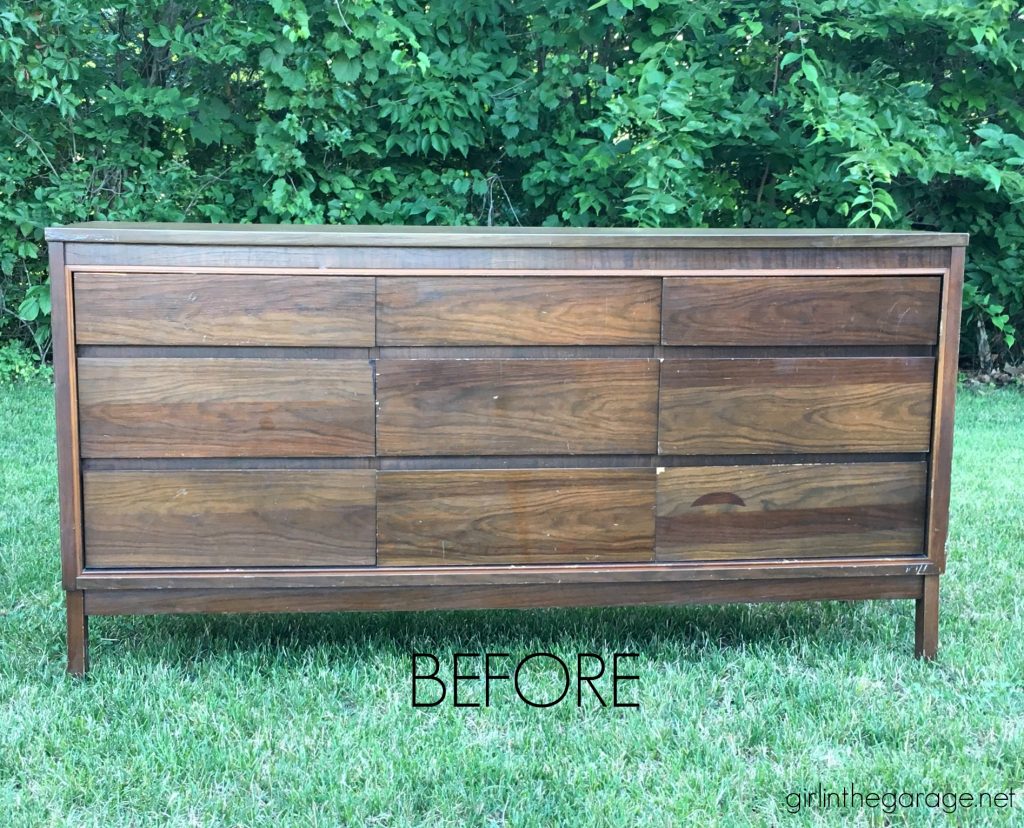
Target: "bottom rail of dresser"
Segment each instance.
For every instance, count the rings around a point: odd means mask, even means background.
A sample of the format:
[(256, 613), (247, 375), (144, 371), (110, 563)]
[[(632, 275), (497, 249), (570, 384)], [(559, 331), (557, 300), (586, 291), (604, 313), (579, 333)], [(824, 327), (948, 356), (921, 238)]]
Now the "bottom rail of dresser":
[(258, 587), (85, 589), (84, 610), (86, 615), (264, 612), (401, 611), (457, 609), (520, 609), (562, 607), (746, 603), (831, 600), (918, 599), (923, 597), (925, 578), (934, 576), (911, 575), (802, 577), (708, 581), (506, 584), (332, 587)]

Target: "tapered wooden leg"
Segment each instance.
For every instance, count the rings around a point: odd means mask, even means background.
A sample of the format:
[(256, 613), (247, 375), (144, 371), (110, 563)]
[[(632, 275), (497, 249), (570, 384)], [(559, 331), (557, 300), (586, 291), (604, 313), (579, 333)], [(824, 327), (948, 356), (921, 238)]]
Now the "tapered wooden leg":
[(929, 660), (936, 658), (938, 646), (939, 581), (939, 575), (925, 575), (924, 580), (923, 597), (916, 599), (915, 624), (915, 656)]
[(66, 595), (67, 621), (67, 641), (68, 655), (67, 670), (70, 674), (83, 677), (88, 668), (88, 619), (85, 613), (84, 602), (84, 593), (80, 591), (68, 591)]

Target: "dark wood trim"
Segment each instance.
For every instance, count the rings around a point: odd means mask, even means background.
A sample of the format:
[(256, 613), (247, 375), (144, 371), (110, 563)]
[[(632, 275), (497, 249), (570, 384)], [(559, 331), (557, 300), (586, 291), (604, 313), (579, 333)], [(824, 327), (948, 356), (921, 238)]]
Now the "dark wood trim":
[(419, 247), (509, 247), (568, 248), (731, 247), (938, 247), (967, 244), (966, 234), (892, 230), (803, 229), (548, 228), (537, 227), (300, 225), (176, 223), (85, 222), (45, 229), (45, 238), (52, 241), (103, 243), (223, 244), (260, 245)]
[(767, 454), (749, 455), (649, 455), (645, 454), (575, 455), (412, 456), (408, 457), (228, 457), (203, 458), (179, 457), (157, 458), (82, 458), (81, 471), (142, 470), (161, 471), (195, 469), (336, 469), (424, 470), (602, 468), (663, 468), (748, 465), (835, 464), (898, 462), (919, 462), (927, 459), (927, 453), (896, 453)]
[(251, 358), (255, 356), (274, 359), (367, 359), (381, 357), (389, 359), (545, 359), (636, 358), (744, 358), (755, 354), (759, 357), (853, 358), (879, 356), (906, 357), (932, 357), (937, 352), (935, 346), (919, 345), (874, 346), (868, 345), (848, 346), (796, 345), (774, 346), (685, 346), (652, 344), (631, 346), (599, 345), (559, 346), (385, 346), (370, 348), (326, 347), (123, 345), (77, 345), (77, 355), (81, 358)]
[(516, 566), (352, 567), (321, 569), (259, 569), (87, 570), (81, 577), (81, 584), (90, 590), (215, 588), (236, 583), (255, 588), (321, 588), (343, 586), (474, 586), (497, 585), (629, 583), (689, 581), (701, 582), (768, 579), (923, 576), (935, 572), (935, 567), (922, 556), (894, 558), (819, 558), (803, 560), (764, 560), (626, 564), (557, 564)]
[[(741, 268), (705, 267), (632, 268), (610, 268), (591, 269), (546, 267), (540, 268), (488, 268), (479, 274), (474, 269), (445, 267), (429, 268), (415, 267), (415, 274), (428, 277), (448, 276), (529, 277), (550, 276), (554, 278), (579, 277), (587, 278), (717, 276), (728, 277), (821, 276), (889, 276), (896, 278), (911, 276), (944, 276), (948, 271), (947, 265), (918, 267), (899, 264), (886, 267), (775, 267), (745, 266)], [(255, 275), (278, 274), (298, 275), (408, 277), (411, 271), (409, 267), (323, 267), (276, 265), (169, 265), (162, 263), (139, 265), (89, 263), (88, 251), (101, 249), (100, 245), (83, 245), (69, 243), (72, 252), (83, 261), (73, 263), (73, 272), (92, 272), (129, 277), (139, 274), (165, 273), (204, 274), (214, 275), (218, 273)], [(143, 252), (148, 248), (140, 247), (136, 252)]]
[(241, 588), (215, 589), (87, 591), (85, 605), (89, 615), (262, 612), (404, 611), (448, 609), (518, 609), (550, 607), (706, 604), (763, 602), (921, 598), (923, 578), (916, 576), (801, 579), (766, 581), (695, 583), (680, 582), (616, 583), (582, 585), (429, 587), (301, 589), (259, 589)]
[(85, 593), (81, 591), (67, 591), (66, 596), (67, 638), (67, 673), (76, 676), (84, 676), (88, 668), (89, 656), (88, 633), (88, 618), (85, 607)]
[(948, 275), (943, 281), (943, 305), (940, 324), (940, 345), (936, 366), (936, 380), (931, 445), (931, 462), (929, 478), (929, 509), (927, 525), (927, 548), (929, 558), (935, 562), (941, 571), (945, 571), (953, 443), (953, 428), (958, 366), (958, 358), (965, 255), (964, 247), (953, 247)]
[(932, 574), (923, 578), (923, 593), (915, 602), (915, 656), (931, 661), (936, 657), (938, 648), (939, 588), (939, 574)]
[(107, 273), (173, 271), (200, 273), (304, 272), (315, 271), (321, 275), (384, 276), (497, 276), (638, 277), (698, 275), (815, 275), (827, 270), (837, 275), (892, 276), (939, 274), (948, 267), (948, 247), (865, 247), (821, 248), (802, 246), (783, 248), (759, 247), (677, 248), (658, 247), (624, 248), (572, 248), (486, 247), (462, 248), (456, 257), (451, 247), (407, 247), (389, 250), (379, 246), (256, 246), (95, 243), (67, 242), (66, 259), (78, 271), (87, 266)]
[(76, 580), (83, 567), (81, 493), (81, 481), (79, 463), (78, 416), (73, 301), (73, 291), (70, 271), (64, 266), (64, 244), (52, 242), (49, 246), (49, 264), (51, 284), (52, 324), (56, 421), (62, 583), (65, 590), (76, 589)]
[(310, 347), (238, 346), (178, 346), (156, 345), (151, 346), (129, 345), (79, 345), (77, 351), (79, 358), (176, 358), (183, 357), (206, 358), (250, 358), (254, 357), (274, 359), (319, 359), (368, 360), (374, 349), (367, 347)]

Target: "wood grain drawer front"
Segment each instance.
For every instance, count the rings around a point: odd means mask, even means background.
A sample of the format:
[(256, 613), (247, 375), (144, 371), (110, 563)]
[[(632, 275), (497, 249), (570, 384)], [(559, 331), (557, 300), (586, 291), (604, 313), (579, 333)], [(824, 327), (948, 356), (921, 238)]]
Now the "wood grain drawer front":
[(631, 278), (435, 278), (380, 278), (377, 287), (377, 343), (382, 346), (555, 345), (638, 345), (659, 343), (661, 290), (659, 279)]
[(937, 342), (939, 309), (941, 302), (941, 278), (937, 276), (832, 277), (828, 276), (774, 277), (682, 277), (665, 279), (663, 342), (670, 345), (742, 346), (825, 345), (930, 345)]
[(460, 455), (654, 453), (656, 445), (658, 384), (658, 361), (649, 359), (585, 359), (539, 360), (528, 359), (426, 360), (382, 360), (377, 363), (377, 446), (380, 455)]
[(215, 567), (373, 565), (375, 558), (374, 472), (369, 470), (244, 470), (134, 471), (86, 471), (83, 476), (85, 558), (87, 567)]
[(426, 471), (381, 471), (378, 477), (378, 564), (383, 565), (450, 565), (540, 563), (579, 563), (649, 561), (653, 559), (655, 478), (653, 469), (562, 469), (548, 470)]
[(374, 454), (374, 407), (371, 363), (367, 360), (211, 358), (82, 358), (78, 360), (80, 443), (83, 457), (276, 457), (367, 456)]
[(662, 386), (660, 398), (660, 452), (667, 454), (725, 454), (871, 452), (925, 452), (929, 450), (934, 374), (933, 358), (897, 358), (666, 359), (662, 367)]
[(912, 463), (865, 463), (838, 465), (767, 465), (669, 468), (657, 476), (657, 559), (668, 561), (857, 556), (923, 555), (926, 508), (926, 463)]
[(350, 277), (208, 273), (76, 273), (74, 279), (76, 338), (82, 344), (249, 346), (329, 346), (372, 347), (374, 343), (374, 279), (367, 277)]

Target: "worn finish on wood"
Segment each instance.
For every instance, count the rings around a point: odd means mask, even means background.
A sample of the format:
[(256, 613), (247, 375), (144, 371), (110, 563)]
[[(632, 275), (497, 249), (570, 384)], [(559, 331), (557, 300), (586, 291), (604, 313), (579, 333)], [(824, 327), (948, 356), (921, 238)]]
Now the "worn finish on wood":
[(81, 452), (84, 457), (320, 456), (341, 455), (372, 455), (374, 451), (374, 425), (372, 367), (368, 361), (329, 360), (84, 358), (79, 360)]
[(954, 247), (951, 252), (949, 277), (945, 280), (939, 354), (936, 369), (936, 387), (931, 449), (932, 460), (929, 481), (929, 508), (927, 549), (929, 558), (937, 563), (941, 571), (945, 569), (953, 440), (953, 426), (956, 392), (965, 254), (964, 247)]
[(934, 344), (937, 338), (941, 283), (940, 277), (915, 276), (896, 279), (889, 277), (820, 277), (696, 277), (665, 279), (663, 342), (675, 345), (837, 345)]
[(63, 569), (68, 598), (70, 669), (84, 671), (86, 615), (131, 612), (368, 610), (884, 598), (917, 600), (916, 650), (933, 656), (947, 519), (952, 411), (964, 235), (893, 232), (341, 228), (95, 224), (50, 232), (57, 374)]
[(661, 294), (660, 279), (478, 278), (440, 277), (383, 278), (378, 279), (377, 330), (379, 346), (477, 345), (609, 345), (654, 344), (659, 341)]
[(657, 479), (657, 560), (713, 560), (802, 557), (923, 555), (924, 538), (926, 463), (863, 463), (842, 465), (746, 466), (665, 469)]
[(652, 360), (519, 360), (381, 360), (377, 365), (377, 446), (379, 455), (541, 454), (652, 453), (656, 450), (658, 363)]
[(141, 244), (237, 244), (247, 246), (272, 245), (365, 245), (379, 247), (432, 246), (466, 248), (477, 246), (554, 248), (561, 247), (620, 247), (624, 248), (669, 247), (941, 247), (967, 244), (967, 235), (959, 234), (892, 230), (768, 229), (580, 228), (463, 226), (459, 227), (364, 225), (300, 225), (173, 223), (85, 222), (45, 229), (47, 241), (125, 242)]
[(921, 268), (931, 273), (943, 273), (949, 264), (948, 248), (727, 248), (708, 249), (680, 248), (603, 249), (467, 248), (456, 252), (446, 248), (313, 247), (293, 246), (249, 246), (146, 244), (102, 244), (67, 242), (66, 261), (80, 271), (84, 265), (109, 271), (125, 266), (146, 270), (176, 268), (237, 273), (250, 269), (259, 272), (326, 270), (340, 275), (445, 276), (549, 276), (553, 277), (610, 276), (633, 278), (656, 276), (710, 275), (720, 271), (743, 270), (745, 275), (802, 275), (798, 271), (847, 270), (849, 275), (885, 275), (895, 270)]
[(919, 658), (930, 660), (936, 658), (938, 647), (939, 589), (939, 577), (936, 573), (923, 577), (923, 591), (921, 596), (916, 599), (915, 606), (915, 655)]
[(659, 430), (660, 452), (683, 454), (870, 451), (909, 452), (929, 450), (934, 359), (926, 358), (752, 359), (722, 359), (666, 360), (662, 367)]
[(655, 474), (653, 470), (590, 469), (578, 470), (454, 471), (380, 472), (378, 487), (378, 565), (389, 566), (622, 562), (651, 560), (654, 541)]
[(374, 343), (374, 279), (365, 277), (298, 276), (269, 274), (195, 273), (117, 273), (78, 273), (74, 280), (77, 341), (81, 344), (335, 346), (373, 347)]
[(898, 576), (879, 578), (835, 578), (699, 583), (629, 583), (580, 585), (571, 583), (541, 586), (416, 587), (318, 590), (312, 589), (249, 589), (243, 586), (221, 590), (136, 590), (87, 592), (86, 609), (92, 615), (255, 612), (416, 611), (439, 609), (460, 609), (705, 604), (830, 600), (917, 599), (921, 594), (921, 576)]
[(633, 582), (724, 581), (800, 578), (811, 579), (853, 577), (885, 578), (912, 575), (938, 574), (937, 568), (923, 557), (846, 557), (734, 561), (605, 563), (593, 564), (477, 564), (469, 566), (416, 566), (340, 567), (290, 569), (251, 567), (243, 571), (201, 568), (177, 568), (85, 570), (79, 582), (86, 591), (104, 591), (130, 589), (220, 589), (238, 585), (240, 577), (251, 588), (302, 588), (516, 585), (577, 583), (584, 584)]
[(310, 566), (373, 565), (375, 558), (374, 472), (370, 470), (202, 470), (194, 471), (86, 471), (84, 478), (86, 564), (91, 568)]
[(88, 618), (85, 612), (85, 594), (82, 590), (66, 591), (67, 649), (67, 672), (75, 676), (84, 676), (88, 669), (89, 657), (88, 634)]
[(49, 245), (49, 262), (51, 277), (51, 321), (55, 395), (60, 551), (63, 589), (70, 590), (76, 589), (76, 580), (83, 567), (83, 558), (80, 532), (81, 518), (81, 492), (80, 487), (77, 385), (74, 346), (74, 318), (70, 277), (64, 266), (64, 245), (56, 243)]

